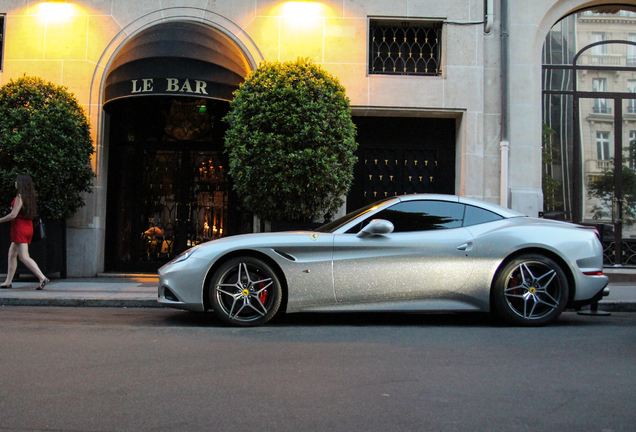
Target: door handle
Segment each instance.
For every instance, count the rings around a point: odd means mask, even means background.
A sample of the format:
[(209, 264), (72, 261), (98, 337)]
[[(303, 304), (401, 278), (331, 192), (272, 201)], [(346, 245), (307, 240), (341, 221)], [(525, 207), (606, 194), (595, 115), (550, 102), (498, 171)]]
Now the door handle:
[(457, 250), (462, 251), (471, 251), (473, 247), (473, 243), (471, 242), (467, 242), (457, 247)]

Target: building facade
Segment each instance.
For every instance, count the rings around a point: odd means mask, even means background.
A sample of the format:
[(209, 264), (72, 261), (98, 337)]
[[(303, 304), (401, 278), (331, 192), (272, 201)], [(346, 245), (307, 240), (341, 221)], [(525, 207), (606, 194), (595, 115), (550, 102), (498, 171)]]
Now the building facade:
[(86, 196), (86, 205), (67, 224), (69, 276), (92, 276), (102, 271), (151, 270), (187, 246), (211, 239), (260, 229), (247, 209), (243, 209), (232, 192), (223, 152), (224, 117), (234, 90), (263, 61), (286, 61), (309, 57), (340, 80), (346, 88), (358, 130), (359, 157), (354, 184), (347, 198), (347, 209), (390, 195), (419, 192), (451, 193), (498, 203), (535, 217), (543, 208), (542, 165), (542, 70), (544, 45), (552, 27), (571, 14), (614, 2), (575, 0), (397, 0), (390, 2), (367, 0), (286, 1), (278, 0), (82, 0), (58, 2), (27, 0), (0, 0), (4, 28), (0, 85), (27, 73), (69, 88), (88, 112), (95, 146), (93, 168), (96, 174), (94, 192)]

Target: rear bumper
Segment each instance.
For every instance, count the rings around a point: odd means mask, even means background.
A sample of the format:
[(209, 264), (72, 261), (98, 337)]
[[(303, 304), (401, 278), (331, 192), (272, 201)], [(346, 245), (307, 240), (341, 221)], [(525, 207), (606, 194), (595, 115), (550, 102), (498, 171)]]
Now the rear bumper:
[(578, 310), (585, 306), (598, 302), (604, 298), (604, 297), (608, 296), (610, 292), (608, 287), (605, 287), (599, 291), (596, 295), (589, 299), (583, 300), (577, 300), (572, 302), (568, 307), (573, 309)]

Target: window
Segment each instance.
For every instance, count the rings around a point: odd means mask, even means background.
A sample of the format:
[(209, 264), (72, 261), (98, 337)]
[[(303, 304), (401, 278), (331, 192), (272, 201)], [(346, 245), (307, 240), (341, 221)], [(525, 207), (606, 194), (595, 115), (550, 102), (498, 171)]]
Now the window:
[(3, 70), (4, 45), (5, 25), (5, 16), (4, 14), (0, 14), (0, 72), (4, 71)]
[(468, 205), (467, 205), (465, 210), (464, 221), (463, 226), (471, 226), (493, 221), (503, 219), (503, 217), (499, 215), (484, 209)]
[(369, 63), (368, 68), (369, 74), (416, 75), (441, 75), (441, 45), (442, 23), (420, 23), (385, 21), (377, 21), (373, 20), (370, 24), (369, 49)]
[(374, 219), (384, 219), (393, 223), (395, 233), (444, 229), (461, 227), (464, 213), (464, 205), (458, 203), (442, 201), (406, 201), (397, 204), (379, 212), (368, 218), (365, 222), (365, 224)]
[[(607, 99), (602, 98), (598, 98), (594, 100), (593, 112), (601, 114), (611, 114), (611, 110), (608, 103)], [(607, 92), (607, 78), (594, 78), (592, 83), (593, 87), (592, 92)]]
[[(628, 103), (627, 110), (628, 113), (632, 114), (636, 113), (636, 99), (628, 99), (627, 101)], [(636, 93), (636, 80), (628, 80), (627, 83), (627, 91), (630, 93)], [(636, 95), (633, 96), (636, 98)]]
[[(381, 204), (395, 198), (392, 197), (384, 199), (369, 204), (366, 206), (351, 212), (345, 215), (316, 229), (317, 232), (331, 233), (335, 231), (345, 225), (353, 219), (369, 211), (374, 209), (374, 207), (381, 205)], [(356, 227), (355, 232), (357, 233), (361, 227)], [(352, 232), (350, 228), (349, 232)], [(356, 224), (357, 226), (361, 224)]]
[[(626, 64), (629, 68), (630, 66), (632, 67), (636, 66), (636, 45), (627, 45), (627, 57), (626, 61), (628, 62)], [(631, 42), (636, 42), (636, 33), (628, 33), (627, 40)]]
[(611, 158), (610, 151), (610, 132), (596, 132), (597, 156), (597, 160), (608, 160)]
[[(605, 41), (607, 35), (603, 32), (591, 32), (591, 43), (600, 42)], [(605, 55), (607, 52), (607, 45), (605, 44), (595, 46), (591, 50), (591, 55)]]

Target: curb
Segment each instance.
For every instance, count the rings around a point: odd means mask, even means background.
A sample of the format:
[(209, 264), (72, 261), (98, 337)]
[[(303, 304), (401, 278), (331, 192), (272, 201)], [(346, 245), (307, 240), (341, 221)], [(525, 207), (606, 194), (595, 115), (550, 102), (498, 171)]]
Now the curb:
[(614, 302), (605, 302), (601, 301), (598, 305), (598, 309), (603, 311), (612, 312), (636, 312), (636, 302), (631, 302), (627, 301), (621, 302), (620, 301)]
[[(61, 307), (92, 307), (115, 308), (147, 308), (162, 309), (167, 307), (157, 302), (155, 299), (61, 299), (49, 298), (45, 299), (37, 298), (0, 298), (0, 306), (38, 306)], [(599, 310), (610, 312), (636, 312), (636, 302), (630, 301), (600, 301), (598, 307)]]
[(145, 300), (141, 299), (137, 300), (111, 299), (48, 299), (26, 298), (0, 298), (0, 306), (44, 306), (67, 307), (86, 307), (137, 308), (165, 308), (155, 300)]

